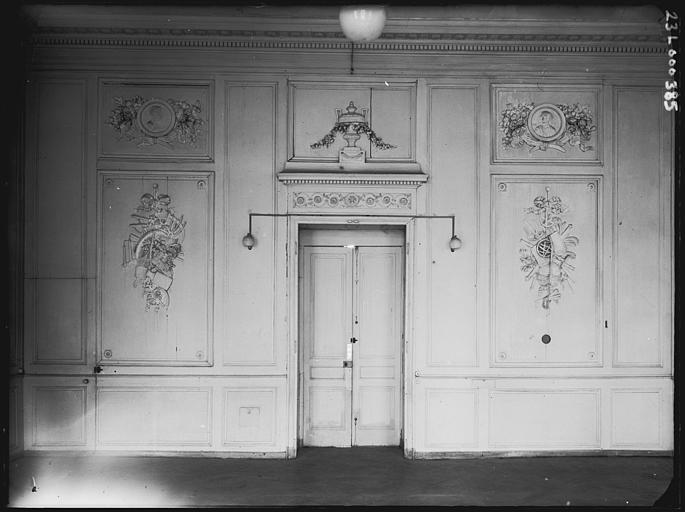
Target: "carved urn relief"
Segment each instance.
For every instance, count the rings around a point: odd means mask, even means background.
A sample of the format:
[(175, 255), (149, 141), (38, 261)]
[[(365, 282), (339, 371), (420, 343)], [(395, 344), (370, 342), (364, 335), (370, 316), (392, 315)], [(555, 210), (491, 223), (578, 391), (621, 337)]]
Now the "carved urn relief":
[(288, 120), (289, 124), (288, 155), (284, 170), (298, 172), (349, 173), (393, 173), (422, 172), (416, 158), (416, 81), (400, 80), (390, 82), (373, 80), (337, 82), (290, 81), (289, 88)]
[(366, 162), (366, 154), (364, 150), (356, 146), (357, 142), (361, 137), (362, 133), (366, 135), (373, 146), (381, 150), (385, 150), (397, 147), (383, 141), (371, 128), (368, 119), (368, 109), (364, 108), (359, 112), (353, 101), (350, 101), (344, 112), (340, 107), (335, 109), (337, 119), (332, 129), (320, 140), (310, 145), (311, 149), (316, 149), (330, 146), (335, 140), (337, 134), (341, 133), (343, 138), (347, 144), (339, 152), (339, 161), (341, 164), (362, 165)]

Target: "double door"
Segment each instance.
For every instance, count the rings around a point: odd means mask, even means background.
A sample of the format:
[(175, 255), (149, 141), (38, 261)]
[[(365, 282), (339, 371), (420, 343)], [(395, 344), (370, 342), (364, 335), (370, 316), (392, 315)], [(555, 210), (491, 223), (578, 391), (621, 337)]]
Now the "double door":
[(300, 276), (302, 417), (304, 445), (325, 446), (399, 445), (401, 433), (401, 387), (404, 235), (402, 231), (362, 230), (302, 231), (300, 239)]

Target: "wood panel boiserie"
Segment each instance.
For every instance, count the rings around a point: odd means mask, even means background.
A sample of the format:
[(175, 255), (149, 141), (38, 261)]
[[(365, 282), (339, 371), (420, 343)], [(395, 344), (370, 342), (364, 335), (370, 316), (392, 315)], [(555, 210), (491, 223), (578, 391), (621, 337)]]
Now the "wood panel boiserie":
[(493, 365), (598, 366), (602, 359), (602, 284), (600, 266), (602, 250), (601, 178), (597, 176), (492, 176), (491, 193), (493, 209), (491, 220), (492, 249), (491, 258), (492, 294), (491, 298), (493, 338), (491, 360)]
[(87, 337), (85, 332), (86, 300), (86, 234), (85, 197), (88, 178), (85, 163), (87, 150), (86, 121), (89, 109), (86, 80), (39, 77), (28, 87), (29, 103), (26, 142), (26, 210), (24, 311), (25, 319), (24, 359), (31, 371), (43, 372), (58, 366), (68, 371), (80, 371), (86, 363)]
[(255, 218), (252, 233), (257, 242), (250, 252), (242, 246), (241, 239), (248, 231), (248, 212), (274, 212), (275, 192), (275, 135), (277, 83), (226, 83), (228, 176), (223, 197), (227, 214), (226, 250), (228, 255), (226, 274), (226, 335), (222, 344), (222, 365), (233, 368), (253, 368), (256, 372), (261, 367), (272, 373), (276, 365), (283, 366), (283, 362), (277, 360), (278, 350), (274, 325), (275, 291), (276, 284), (274, 242), (276, 226), (281, 221), (270, 218)]
[(175, 448), (186, 446), (210, 446), (212, 438), (212, 389), (204, 387), (170, 387), (154, 385), (150, 386), (118, 387), (110, 386), (98, 389), (97, 395), (98, 411), (97, 440), (99, 446), (107, 447), (140, 446), (171, 446)]
[[(101, 199), (100, 210), (100, 249), (99, 256), (100, 296), (100, 325), (99, 358), (102, 364), (175, 365), (209, 365), (212, 359), (213, 321), (213, 173), (101, 173), (100, 178)], [(178, 222), (186, 222), (180, 239), (180, 254), (174, 259), (170, 284), (166, 282), (168, 305), (158, 305), (147, 298), (144, 282), (136, 274), (142, 267), (133, 255), (138, 245), (135, 240), (128, 242), (134, 224), (140, 219), (134, 215), (147, 215), (146, 211), (137, 210), (148, 194), (151, 198), (154, 194), (169, 196), (169, 206)]]
[(188, 160), (213, 161), (213, 139), (214, 127), (212, 82), (172, 81), (125, 81), (114, 79), (102, 79), (99, 84), (99, 142), (98, 157), (103, 158), (146, 160)]
[[(293, 457), (303, 436), (307, 400), (323, 413), (310, 419), (319, 428), (335, 428), (353, 420), (322, 406), (340, 398), (340, 354), (332, 349), (318, 355), (329, 364), (303, 370), (298, 285), (298, 226), (318, 223), (403, 225), (404, 263), (393, 284), (404, 288), (401, 367), (389, 368), (382, 352), (354, 368), (371, 383), (355, 398), (368, 412), (360, 427), (383, 429), (399, 418), (406, 454), (439, 456), (461, 452), (611, 450), (669, 450), (673, 448), (672, 330), (673, 310), (671, 116), (663, 110), (663, 28), (625, 11), (613, 22), (566, 20), (559, 34), (543, 16), (534, 20), (424, 19), (413, 33), (396, 19), (383, 39), (351, 50), (329, 24), (320, 34), (290, 20), (249, 18), (250, 27), (201, 27), (208, 16), (192, 16), (195, 35), (176, 37), (186, 19), (118, 14), (113, 30), (95, 10), (91, 18), (75, 18), (71, 29), (56, 12), (38, 20), (27, 93), (24, 169), (15, 188), (25, 194), (24, 347), (10, 391), (10, 449), (190, 452)], [(172, 209), (186, 221), (181, 257), (175, 260), (168, 307), (151, 309), (124, 251), (142, 196), (153, 191), (170, 196)], [(375, 147), (363, 133), (356, 144), (366, 152), (364, 166), (340, 166), (341, 133), (331, 145), (316, 146), (351, 102), (367, 112), (371, 129), (392, 147)], [(257, 243), (250, 251), (241, 245), (250, 213), (287, 214), (289, 218), (253, 217), (251, 231)], [(416, 219), (411, 216), (452, 215), (462, 248), (450, 252), (451, 219)], [(563, 286), (545, 288), (545, 272), (563, 272)], [(302, 375), (319, 382), (310, 393), (297, 395)], [(402, 381), (401, 401), (388, 400), (393, 380)], [(322, 293), (351, 284), (320, 282)], [(374, 274), (390, 269), (379, 259)], [(332, 331), (324, 321), (316, 332)]]
[(94, 445), (94, 417), (93, 410), (94, 404), (93, 395), (94, 383), (93, 379), (80, 377), (26, 376), (24, 380), (23, 405), (24, 415), (24, 448), (28, 450), (74, 450), (91, 449)]
[(603, 151), (603, 121), (599, 85), (582, 85), (519, 84), (515, 85), (495, 84), (492, 88), (492, 164), (512, 164), (519, 163), (534, 164), (543, 163), (583, 165), (601, 165)]
[(335, 140), (329, 145), (311, 147), (329, 133), (337, 121), (338, 111), (343, 114), (348, 113), (365, 114), (370, 127), (383, 141), (393, 147), (381, 148), (370, 143), (369, 138), (363, 135), (354, 145), (364, 150), (367, 163), (415, 162), (416, 155), (416, 82), (395, 82), (391, 85), (374, 82), (347, 82), (343, 83), (291, 81), (289, 85), (290, 117), (289, 121), (288, 162), (330, 163), (338, 161), (338, 151), (347, 144), (340, 133), (335, 134)]
[(668, 216), (664, 209), (664, 200), (670, 187), (663, 170), (664, 151), (667, 141), (662, 129), (662, 90), (622, 87), (614, 91), (614, 108), (616, 130), (615, 225), (615, 317), (613, 366), (661, 367), (664, 363), (664, 344), (668, 345), (670, 316), (670, 266)]
[(490, 421), (489, 438), (491, 448), (502, 449), (596, 449), (600, 447), (600, 405), (599, 390), (551, 390), (545, 391), (527, 390), (490, 391), (489, 417)]
[(478, 254), (476, 213), (478, 202), (477, 186), (478, 178), (476, 169), (478, 144), (477, 123), (479, 90), (474, 85), (431, 85), (428, 89), (429, 105), (430, 209), (437, 214), (455, 214), (455, 231), (464, 244), (457, 252), (451, 252), (448, 245), (451, 234), (450, 219), (431, 220), (427, 227), (429, 253), (427, 269), (429, 313), (427, 341), (417, 353), (416, 365), (423, 372), (458, 372), (457, 368), (477, 365), (478, 349), (476, 335), (476, 265)]
[(23, 449), (23, 423), (24, 419), (23, 412), (23, 399), (22, 395), (23, 377), (11, 377), (9, 387), (8, 408), (9, 412), (8, 416), (9, 420), (8, 427), (8, 444), (10, 456), (21, 453)]

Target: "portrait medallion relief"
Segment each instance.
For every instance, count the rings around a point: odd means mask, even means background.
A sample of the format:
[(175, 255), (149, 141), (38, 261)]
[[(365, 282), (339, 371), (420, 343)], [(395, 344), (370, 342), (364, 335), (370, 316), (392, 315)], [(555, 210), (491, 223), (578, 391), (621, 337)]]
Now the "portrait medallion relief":
[(165, 136), (173, 130), (175, 126), (176, 117), (173, 108), (166, 102), (161, 100), (153, 99), (143, 104), (138, 113), (137, 119), (140, 130), (148, 136), (157, 138)]
[(528, 132), (535, 138), (544, 142), (549, 142), (555, 140), (563, 135), (566, 129), (566, 119), (562, 112), (557, 106), (548, 103), (539, 105), (532, 110), (528, 117)]
[(495, 104), (493, 109), (497, 130), (493, 132), (493, 162), (567, 162), (600, 163), (601, 152), (599, 146), (601, 139), (597, 120), (601, 117), (597, 86), (579, 87), (562, 86), (534, 87), (520, 84), (515, 86), (494, 86), (493, 91)]

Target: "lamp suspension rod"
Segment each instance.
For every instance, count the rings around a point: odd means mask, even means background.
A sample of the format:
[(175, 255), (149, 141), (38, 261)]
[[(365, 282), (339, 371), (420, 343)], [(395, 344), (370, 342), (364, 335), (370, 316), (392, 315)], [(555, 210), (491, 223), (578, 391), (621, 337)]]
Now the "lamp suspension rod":
[(351, 49), (350, 68), (350, 74), (353, 75), (354, 73), (354, 42), (351, 42)]
[(455, 236), (455, 215), (395, 215), (391, 214), (387, 215), (371, 214), (332, 214), (318, 213), (304, 214), (282, 213), (249, 213), (249, 228), (248, 233), (252, 233), (252, 218), (255, 217), (357, 217), (372, 218), (376, 217), (391, 218), (429, 219), (451, 219), (452, 231), (452, 236)]

